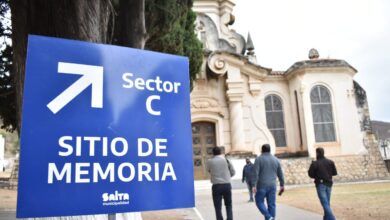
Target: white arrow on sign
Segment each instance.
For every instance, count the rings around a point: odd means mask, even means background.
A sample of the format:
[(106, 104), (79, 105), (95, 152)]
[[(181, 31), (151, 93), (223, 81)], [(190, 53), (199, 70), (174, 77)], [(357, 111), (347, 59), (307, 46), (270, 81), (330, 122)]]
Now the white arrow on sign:
[(97, 66), (80, 64), (60, 62), (58, 64), (58, 72), (68, 74), (77, 74), (83, 76), (76, 81), (59, 95), (46, 106), (55, 114), (59, 111), (77, 96), (83, 91), (91, 84), (92, 89), (91, 98), (91, 107), (96, 108), (103, 108), (103, 66)]

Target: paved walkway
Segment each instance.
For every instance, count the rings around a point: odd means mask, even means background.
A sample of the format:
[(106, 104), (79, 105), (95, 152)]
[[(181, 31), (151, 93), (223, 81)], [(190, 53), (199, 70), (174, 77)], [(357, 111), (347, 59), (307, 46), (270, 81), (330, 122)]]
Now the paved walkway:
[[(233, 192), (233, 215), (234, 219), (241, 220), (259, 220), (263, 219), (263, 217), (253, 202), (249, 203), (248, 200), (248, 194), (247, 190), (241, 189), (234, 189)], [(285, 205), (281, 204), (277, 204), (277, 210), (276, 219), (281, 220), (321, 220), (323, 219), (321, 215), (300, 209)], [(215, 219), (215, 215), (213, 205), (211, 194), (211, 190), (202, 190), (196, 192), (196, 207), (202, 216), (204, 220), (210, 220)]]
[[(143, 220), (211, 220), (215, 219), (214, 209), (210, 189), (196, 190), (196, 209), (181, 209), (142, 213)], [(248, 203), (248, 194), (246, 189), (233, 189), (233, 209), (234, 219), (239, 220), (262, 220), (263, 218), (254, 203)], [(318, 214), (295, 208), (281, 204), (277, 204), (277, 220), (321, 220), (322, 216)], [(15, 209), (5, 209), (0, 207), (0, 220), (16, 220), (15, 215)], [(3, 199), (13, 197), (8, 194), (6, 195), (3, 190), (0, 196), (0, 200)], [(126, 219), (122, 217), (118, 216), (116, 220)], [(16, 192), (11, 193), (16, 196)]]

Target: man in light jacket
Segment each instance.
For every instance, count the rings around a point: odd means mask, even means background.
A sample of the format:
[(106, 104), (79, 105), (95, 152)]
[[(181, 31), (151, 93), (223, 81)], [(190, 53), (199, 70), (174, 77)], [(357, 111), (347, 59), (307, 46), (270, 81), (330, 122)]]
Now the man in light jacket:
[(227, 220), (233, 220), (232, 207), (231, 179), (231, 178), (235, 173), (234, 167), (229, 160), (225, 158), (225, 156), (221, 154), (221, 147), (213, 147), (213, 154), (215, 156), (207, 161), (207, 167), (209, 174), (210, 172), (210, 177), (212, 185), (212, 193), (214, 206), (217, 220), (223, 220), (222, 213), (221, 208), (222, 210), (222, 199), (223, 197), (227, 215)]

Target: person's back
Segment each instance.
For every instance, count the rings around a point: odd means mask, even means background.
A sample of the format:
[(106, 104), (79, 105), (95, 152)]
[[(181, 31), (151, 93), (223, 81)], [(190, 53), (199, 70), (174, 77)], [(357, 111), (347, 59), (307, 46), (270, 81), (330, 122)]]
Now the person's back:
[(223, 198), (226, 209), (227, 220), (233, 220), (232, 207), (232, 199), (231, 186), (230, 182), (231, 178), (235, 173), (234, 167), (221, 153), (221, 148), (217, 147), (213, 147), (213, 155), (215, 156), (207, 161), (207, 169), (210, 174), (210, 179), (212, 183), (212, 193), (214, 206), (217, 220), (223, 220), (222, 211), (221, 212), (222, 202)]
[(214, 184), (219, 184), (230, 183), (231, 177), (227, 160), (221, 155), (220, 156), (216, 156), (212, 158), (207, 161), (207, 167), (210, 174), (210, 179), (213, 185)]
[[(257, 207), (263, 215), (266, 220), (274, 220), (276, 213), (276, 177), (278, 177), (280, 184), (280, 191), (279, 195), (283, 194), (284, 188), (284, 179), (282, 169), (279, 162), (277, 158), (270, 154), (270, 145), (265, 143), (262, 147), (262, 154), (256, 158), (255, 162), (256, 176), (256, 187), (254, 187), (254, 192), (256, 192), (255, 198)], [(266, 200), (267, 205), (263, 204)]]
[(334, 220), (336, 219), (334, 215), (330, 205), (330, 201), (332, 189), (333, 181), (331, 177), (337, 175), (336, 167), (333, 161), (326, 158), (324, 150), (321, 146), (316, 149), (316, 159), (318, 160), (312, 162), (308, 171), (309, 176), (315, 179), (315, 183), (318, 197), (323, 208), (324, 212), (324, 220)]
[[(255, 167), (257, 170), (257, 187), (263, 187), (272, 186), (276, 184), (276, 178), (279, 177), (280, 181), (283, 181), (283, 175), (280, 164), (277, 158), (272, 155), (268, 152), (264, 153), (262, 153), (258, 158), (257, 156), (255, 163)], [(282, 186), (285, 183), (281, 183)]]
[(315, 179), (315, 184), (317, 185), (321, 183), (322, 183), (328, 186), (332, 186), (333, 182), (332, 177), (337, 174), (337, 169), (336, 171), (335, 165), (333, 161), (326, 158), (327, 157), (322, 157), (313, 162), (311, 166), (311, 169), (309, 169), (309, 175), (310, 177)]

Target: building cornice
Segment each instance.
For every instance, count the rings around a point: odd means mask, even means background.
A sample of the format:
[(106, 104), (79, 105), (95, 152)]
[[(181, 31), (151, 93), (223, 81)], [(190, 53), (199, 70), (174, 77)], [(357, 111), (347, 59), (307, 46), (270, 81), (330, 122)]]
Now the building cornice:
[(310, 60), (306, 60), (297, 62), (293, 65), (286, 71), (284, 75), (289, 79), (293, 76), (297, 74), (308, 73), (320, 73), (324, 72), (331, 73), (348, 73), (352, 75), (352, 76), (356, 74), (357, 70), (344, 60), (332, 59), (314, 59)]

